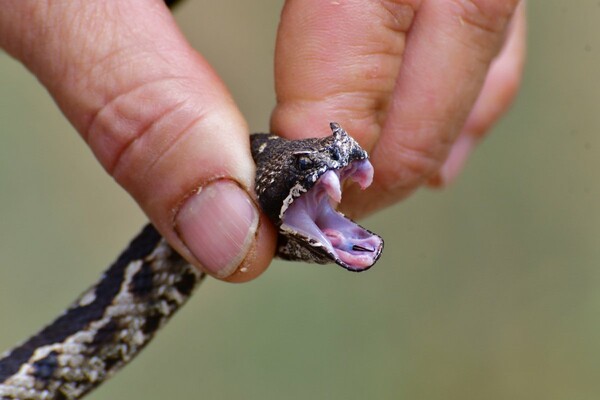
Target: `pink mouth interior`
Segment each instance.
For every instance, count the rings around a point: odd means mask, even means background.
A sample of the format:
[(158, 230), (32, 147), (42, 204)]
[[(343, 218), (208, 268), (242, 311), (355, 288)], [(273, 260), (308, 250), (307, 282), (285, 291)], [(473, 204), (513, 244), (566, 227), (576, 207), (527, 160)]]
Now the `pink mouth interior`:
[(311, 190), (294, 200), (284, 214), (282, 228), (294, 230), (316, 241), (333, 253), (352, 270), (363, 270), (374, 264), (382, 246), (382, 239), (351, 221), (335, 210), (335, 207), (342, 199), (341, 183), (348, 178), (357, 183), (364, 189), (371, 184), (373, 177), (373, 168), (368, 159), (354, 162), (342, 169), (335, 171), (328, 171), (322, 175)]

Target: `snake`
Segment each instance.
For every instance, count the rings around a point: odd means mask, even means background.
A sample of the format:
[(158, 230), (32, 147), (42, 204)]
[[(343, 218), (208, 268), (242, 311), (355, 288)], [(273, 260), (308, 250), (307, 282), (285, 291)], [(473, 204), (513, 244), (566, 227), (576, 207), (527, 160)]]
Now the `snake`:
[[(94, 285), (84, 292), (54, 321), (25, 341), (0, 356), (0, 400), (67, 400), (80, 399), (127, 364), (148, 344), (155, 334), (188, 299), (206, 276), (175, 251), (152, 225), (148, 223)], [(250, 136), (251, 152), (256, 165), (255, 189), (258, 203), (278, 229), (276, 256), (286, 260), (310, 262), (320, 264), (335, 263), (350, 271), (363, 272), (375, 264), (383, 251), (383, 239), (349, 219), (335, 209), (341, 200), (343, 183), (353, 181), (365, 189), (371, 184), (374, 172), (366, 151), (337, 123), (330, 123), (331, 135), (320, 138), (288, 140), (272, 134), (254, 134)]]

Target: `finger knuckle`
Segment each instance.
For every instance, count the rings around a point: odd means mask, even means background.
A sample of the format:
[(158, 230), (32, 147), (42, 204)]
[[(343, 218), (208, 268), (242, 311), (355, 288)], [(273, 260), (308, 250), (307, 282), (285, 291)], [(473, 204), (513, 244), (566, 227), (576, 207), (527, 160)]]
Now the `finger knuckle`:
[(504, 0), (500, 1), (494, 0), (452, 0), (451, 4), (461, 23), (469, 26), (481, 31), (496, 35), (503, 34), (509, 21), (513, 14), (519, 2), (518, 0)]
[(115, 96), (104, 104), (94, 116), (84, 135), (88, 143), (103, 166), (117, 181), (125, 186), (133, 174), (136, 180), (143, 180), (144, 172), (175, 144), (188, 127), (202, 118), (202, 111), (190, 106), (179, 89), (182, 85), (189, 86), (185, 83), (170, 78), (157, 80), (139, 85)]
[(404, 33), (408, 31), (414, 19), (416, 12), (420, 8), (421, 0), (380, 0), (381, 9), (385, 14), (382, 20), (385, 26), (396, 32)]
[(398, 182), (402, 182), (404, 186), (415, 187), (419, 185), (426, 179), (430, 177), (434, 172), (438, 170), (442, 163), (442, 151), (433, 151), (429, 149), (418, 147), (410, 147), (405, 145), (398, 154), (399, 163), (404, 167), (399, 171)]
[(396, 191), (400, 189), (405, 190), (409, 190), (417, 187), (437, 171), (442, 164), (446, 154), (448, 153), (451, 143), (449, 139), (445, 141), (444, 136), (432, 134), (425, 134), (422, 130), (411, 138), (410, 135), (405, 135), (403, 140), (388, 144), (386, 152), (390, 159), (390, 164), (395, 166), (393, 170), (386, 174), (386, 182), (382, 183), (391, 190)]

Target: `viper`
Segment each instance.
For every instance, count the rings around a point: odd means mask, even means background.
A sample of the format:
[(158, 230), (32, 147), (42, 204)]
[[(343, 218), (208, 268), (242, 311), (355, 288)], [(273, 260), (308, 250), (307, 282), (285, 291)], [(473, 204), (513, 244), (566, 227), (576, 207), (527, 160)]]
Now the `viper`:
[[(96, 284), (82, 294), (62, 315), (29, 339), (0, 356), (0, 400), (54, 400), (79, 399), (115, 373), (130, 361), (145, 347), (155, 334), (186, 301), (206, 275), (185, 261), (160, 235), (150, 223), (131, 242), (128, 247), (104, 273)], [(255, 134), (251, 136), (251, 151), (256, 164), (255, 189), (260, 206), (278, 228), (277, 256), (286, 259), (324, 264), (336, 263), (347, 270), (359, 272), (369, 269), (380, 257), (383, 247), (382, 238), (355, 223), (335, 209), (341, 200), (343, 183), (350, 179), (365, 189), (373, 180), (373, 170), (365, 150), (336, 123), (330, 123), (332, 134), (326, 137), (290, 141), (271, 134)]]

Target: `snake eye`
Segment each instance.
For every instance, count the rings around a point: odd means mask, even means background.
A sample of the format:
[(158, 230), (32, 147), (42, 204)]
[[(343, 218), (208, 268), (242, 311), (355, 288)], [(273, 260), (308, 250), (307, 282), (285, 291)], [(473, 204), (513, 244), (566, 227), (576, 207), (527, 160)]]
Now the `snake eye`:
[(294, 154), (296, 158), (296, 167), (301, 171), (305, 171), (312, 168), (314, 164), (313, 160), (310, 157), (308, 153), (301, 152), (303, 153), (298, 153)]

